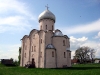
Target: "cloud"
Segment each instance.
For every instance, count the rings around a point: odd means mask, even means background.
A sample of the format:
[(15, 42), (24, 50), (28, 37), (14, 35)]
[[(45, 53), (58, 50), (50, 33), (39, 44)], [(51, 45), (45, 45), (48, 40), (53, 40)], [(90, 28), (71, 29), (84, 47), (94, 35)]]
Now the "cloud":
[(0, 59), (8, 59), (12, 58), (16, 60), (18, 60), (18, 53), (20, 45), (21, 44), (17, 44), (13, 45), (12, 44), (8, 45), (0, 45), (1, 46), (0, 49)]
[(86, 37), (76, 38), (72, 36), (71, 35), (70, 40), (71, 48), (70, 48), (72, 52), (72, 58), (73, 58), (75, 51), (78, 47), (87, 46), (91, 48), (94, 48), (96, 51), (95, 57), (100, 57), (100, 43), (99, 42), (91, 41)]
[(79, 41), (80, 42), (86, 41), (88, 38), (86, 37), (84, 37), (76, 39), (75, 37), (71, 36), (70, 37), (70, 41), (73, 42)]
[(36, 18), (37, 19), (35, 15), (33, 13), (29, 12), (29, 8), (26, 3), (21, 2), (18, 0), (0, 0), (0, 16), (1, 14), (0, 19), (0, 33), (7, 32), (7, 31), (11, 31), (11, 32), (16, 30), (19, 31), (27, 30), (27, 29), (32, 27), (32, 24), (30, 22), (32, 21), (36, 23), (37, 22)]
[(80, 34), (84, 33), (88, 33), (96, 31), (99, 31), (100, 29), (100, 19), (91, 23), (79, 25), (72, 27), (68, 28), (67, 26), (67, 28), (63, 28), (63, 32), (65, 32), (69, 34), (73, 34), (82, 33)]
[(99, 34), (95, 36), (96, 40), (98, 38), (100, 38), (100, 32), (97, 33)]

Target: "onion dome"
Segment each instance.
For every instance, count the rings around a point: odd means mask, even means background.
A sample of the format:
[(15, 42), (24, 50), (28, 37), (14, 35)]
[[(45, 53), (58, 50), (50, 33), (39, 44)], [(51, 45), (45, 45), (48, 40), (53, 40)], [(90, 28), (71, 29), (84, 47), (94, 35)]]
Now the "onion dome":
[(48, 7), (47, 10), (43, 11), (39, 16), (38, 19), (40, 23), (40, 20), (45, 19), (52, 19), (55, 23), (55, 16), (52, 12), (48, 10)]

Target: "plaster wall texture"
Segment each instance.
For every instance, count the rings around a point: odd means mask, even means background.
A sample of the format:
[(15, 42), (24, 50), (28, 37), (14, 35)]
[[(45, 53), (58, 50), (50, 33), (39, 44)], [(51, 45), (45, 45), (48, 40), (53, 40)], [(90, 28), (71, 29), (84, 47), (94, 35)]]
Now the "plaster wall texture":
[[(56, 59), (55, 50), (53, 49), (46, 49), (46, 68), (56, 68)], [(52, 57), (52, 52), (54, 52), (54, 57)]]
[[(57, 67), (60, 68), (64, 66), (64, 65), (68, 65), (67, 62), (67, 57), (68, 59), (67, 55), (66, 46), (67, 48), (67, 44), (66, 41), (64, 46), (63, 44), (63, 40), (66, 40), (66, 38), (62, 37), (53, 37), (53, 44), (56, 49), (57, 55)], [(65, 51), (65, 55), (64, 57), (64, 53)]]
[[(43, 31), (50, 30), (54, 30), (55, 26), (54, 28), (54, 21), (50, 19), (44, 19), (42, 20), (41, 20), (39, 24), (40, 26), (40, 30), (45, 30)], [(46, 26), (47, 24), (47, 28), (46, 30)], [(41, 27), (42, 27), (42, 28), (41, 29)]]

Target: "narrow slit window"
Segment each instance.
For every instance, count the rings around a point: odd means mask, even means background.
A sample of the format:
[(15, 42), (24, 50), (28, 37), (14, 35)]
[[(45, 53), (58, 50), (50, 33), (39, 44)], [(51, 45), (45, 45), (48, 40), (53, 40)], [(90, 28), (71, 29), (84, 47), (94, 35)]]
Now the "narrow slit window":
[(41, 38), (41, 42), (42, 44), (42, 40)]
[(26, 52), (25, 54), (25, 59), (26, 57)]
[(32, 47), (32, 53), (33, 51), (33, 45)]
[(53, 26), (52, 24), (52, 31), (54, 27)]
[(40, 56), (42, 59), (42, 53), (41, 51)]
[(46, 26), (46, 31), (47, 29), (47, 24)]
[(34, 52), (36, 52), (36, 46), (34, 46)]
[(66, 53), (64, 51), (64, 58), (66, 58)]
[(65, 40), (63, 40), (63, 46), (65, 46)]
[(54, 57), (54, 51), (52, 51), (52, 57)]

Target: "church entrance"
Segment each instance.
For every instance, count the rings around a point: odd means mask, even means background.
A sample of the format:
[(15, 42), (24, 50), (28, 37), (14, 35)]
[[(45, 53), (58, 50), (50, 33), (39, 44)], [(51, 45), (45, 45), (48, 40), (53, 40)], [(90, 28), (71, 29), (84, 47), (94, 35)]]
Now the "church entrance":
[(33, 57), (32, 60), (32, 65), (35, 69), (35, 62)]

